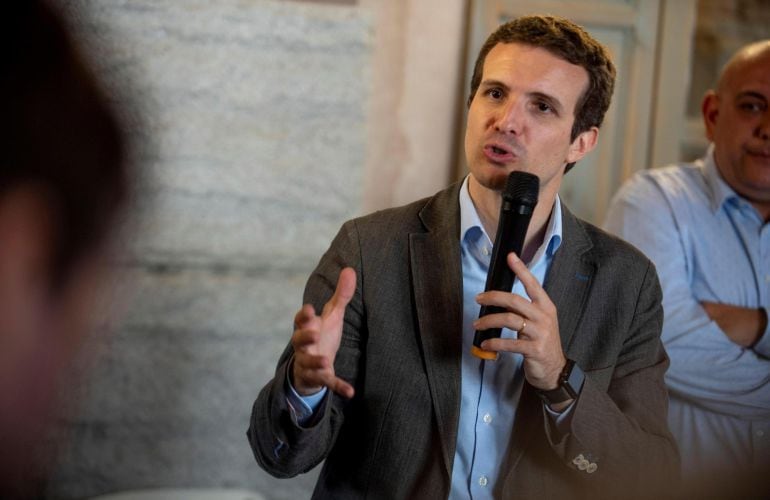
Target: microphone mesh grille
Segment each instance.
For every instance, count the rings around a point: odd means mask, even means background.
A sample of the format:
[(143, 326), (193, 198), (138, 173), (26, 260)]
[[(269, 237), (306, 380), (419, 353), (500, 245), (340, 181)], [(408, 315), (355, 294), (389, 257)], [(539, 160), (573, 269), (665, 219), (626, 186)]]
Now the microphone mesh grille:
[(503, 196), (512, 199), (514, 203), (535, 206), (538, 200), (539, 186), (539, 179), (537, 176), (527, 172), (513, 171), (509, 175)]

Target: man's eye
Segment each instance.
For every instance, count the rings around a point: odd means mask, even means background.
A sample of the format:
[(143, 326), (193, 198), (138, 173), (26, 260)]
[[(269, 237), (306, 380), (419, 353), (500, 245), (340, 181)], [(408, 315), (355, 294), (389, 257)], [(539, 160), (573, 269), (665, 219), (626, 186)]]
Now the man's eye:
[(759, 112), (765, 109), (765, 105), (757, 101), (744, 101), (739, 103), (738, 104), (738, 108), (742, 111), (753, 113)]
[(496, 88), (492, 88), (487, 91), (487, 95), (493, 98), (494, 99), (499, 99), (503, 97), (503, 94), (501, 90)]
[(545, 113), (552, 112), (552, 108), (548, 103), (544, 102), (538, 102), (537, 104), (536, 102), (537, 109), (541, 112)]

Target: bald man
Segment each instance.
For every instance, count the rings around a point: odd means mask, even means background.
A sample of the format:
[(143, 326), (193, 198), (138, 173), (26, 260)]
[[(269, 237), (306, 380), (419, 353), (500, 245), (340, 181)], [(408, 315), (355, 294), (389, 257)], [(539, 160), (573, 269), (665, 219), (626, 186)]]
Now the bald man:
[(664, 323), (662, 337), (672, 364), (665, 378), (670, 392), (669, 424), (680, 445), (684, 479), (725, 478), (725, 474), (739, 472), (766, 484), (766, 469), (770, 462), (770, 340), (767, 311), (770, 302), (770, 111), (770, 39), (744, 46), (729, 61), (721, 73), (716, 90), (706, 93), (702, 105), (702, 115), (710, 145), (703, 160), (641, 172), (631, 179), (615, 196), (604, 227), (634, 244), (653, 260), (658, 270), (663, 290)]

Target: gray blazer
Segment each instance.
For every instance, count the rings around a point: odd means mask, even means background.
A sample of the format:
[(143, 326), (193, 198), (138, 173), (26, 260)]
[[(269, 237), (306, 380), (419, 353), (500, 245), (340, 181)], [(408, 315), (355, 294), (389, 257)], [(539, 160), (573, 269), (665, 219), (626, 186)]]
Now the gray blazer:
[[(340, 269), (349, 265), (357, 271), (357, 290), (346, 312), (343, 338), (335, 364), (336, 373), (353, 384), (357, 393), (350, 402), (334, 394), (327, 398), (316, 420), (303, 429), (293, 422), (285, 398), (286, 373), (292, 354), (290, 345), (281, 357), (274, 379), (262, 389), (253, 407), (248, 436), (257, 461), (270, 474), (287, 478), (310, 470), (326, 459), (313, 498), (447, 498), (456, 443), (461, 391), (462, 280), (459, 235), (459, 183), (433, 196), (403, 207), (382, 211), (345, 223), (307, 283), (304, 299), (320, 310), (333, 292)], [(574, 408), (569, 433), (558, 436), (532, 387), (524, 383), (503, 479), (497, 486), (497, 498), (630, 497), (652, 485), (669, 485), (678, 475), (678, 451), (666, 425), (667, 393), (662, 379), (669, 362), (659, 339), (662, 322), (661, 292), (653, 264), (632, 246), (579, 219), (563, 208), (563, 239), (543, 285), (557, 308), (563, 349), (588, 375)], [(590, 474), (585, 463), (597, 464)]]

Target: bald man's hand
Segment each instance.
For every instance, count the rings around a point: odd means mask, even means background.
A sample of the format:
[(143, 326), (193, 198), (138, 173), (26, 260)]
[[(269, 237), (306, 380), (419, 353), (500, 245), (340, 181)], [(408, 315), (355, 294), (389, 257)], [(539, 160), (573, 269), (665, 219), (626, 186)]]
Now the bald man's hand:
[(702, 306), (712, 321), (716, 322), (719, 327), (731, 341), (745, 348), (751, 348), (760, 340), (767, 326), (768, 319), (764, 309), (758, 308), (748, 308), (712, 302), (701, 302)]
[(316, 315), (314, 308), (306, 303), (295, 315), (295, 328), (291, 341), (295, 353), (292, 370), (292, 385), (300, 395), (307, 396), (319, 392), (324, 386), (347, 399), (353, 397), (354, 389), (350, 384), (335, 375), (334, 361), (341, 342), (345, 308), (353, 296), (356, 285), (356, 274), (352, 268), (346, 268), (341, 271), (335, 292), (331, 299), (326, 303), (320, 316)]

